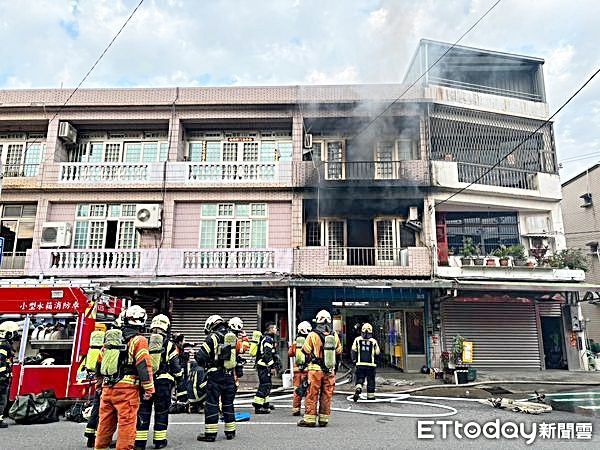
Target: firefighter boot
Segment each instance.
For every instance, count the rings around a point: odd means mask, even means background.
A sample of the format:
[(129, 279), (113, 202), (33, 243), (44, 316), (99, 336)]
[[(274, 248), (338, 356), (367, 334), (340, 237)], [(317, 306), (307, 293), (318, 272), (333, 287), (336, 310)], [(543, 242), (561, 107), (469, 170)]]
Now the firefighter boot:
[(361, 385), (357, 385), (353, 396), (353, 401), (356, 402), (358, 401), (362, 392), (362, 387)]
[(227, 440), (231, 440), (235, 438), (235, 431), (231, 431), (229, 432), (225, 432), (225, 435)]
[(90, 436), (88, 437), (87, 438), (87, 442), (86, 447), (88, 448), (92, 448), (93, 450), (95, 443), (95, 436)]
[(297, 410), (295, 408), (292, 412), (292, 415), (295, 416), (301, 416), (301, 411), (299, 407)]
[(297, 424), (297, 426), (302, 427), (315, 427), (317, 423), (313, 422), (308, 422), (303, 419), (301, 419)]
[(4, 428), (8, 428), (8, 424), (6, 423), (2, 420), (0, 420), (0, 429)]
[(210, 434), (199, 434), (197, 437), (198, 442), (199, 441), (208, 442), (215, 442), (216, 440), (216, 435)]
[(164, 441), (159, 442), (161, 443), (154, 444), (154, 449), (161, 449), (167, 447), (168, 443), (166, 440)]

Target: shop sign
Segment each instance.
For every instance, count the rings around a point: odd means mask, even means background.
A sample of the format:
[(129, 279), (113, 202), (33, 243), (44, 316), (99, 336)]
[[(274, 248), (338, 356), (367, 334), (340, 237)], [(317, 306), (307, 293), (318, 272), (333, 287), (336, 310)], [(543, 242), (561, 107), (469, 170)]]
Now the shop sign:
[(472, 363), (473, 361), (473, 342), (470, 342), (466, 341), (464, 342), (463, 343), (463, 350), (461, 360), (465, 363)]

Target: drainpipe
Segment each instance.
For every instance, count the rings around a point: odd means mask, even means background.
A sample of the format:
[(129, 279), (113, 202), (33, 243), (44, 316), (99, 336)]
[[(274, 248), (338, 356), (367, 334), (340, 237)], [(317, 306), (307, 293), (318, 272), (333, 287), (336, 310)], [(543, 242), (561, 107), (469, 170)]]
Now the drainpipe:
[[(292, 346), (293, 341), (292, 337), (293, 329), (293, 325), (292, 321), (293, 321), (294, 308), (293, 299), (291, 293), (291, 289), (289, 286), (287, 289), (287, 295), (288, 317), (288, 348)], [(293, 379), (293, 359), (289, 357), (289, 365), (290, 371)]]

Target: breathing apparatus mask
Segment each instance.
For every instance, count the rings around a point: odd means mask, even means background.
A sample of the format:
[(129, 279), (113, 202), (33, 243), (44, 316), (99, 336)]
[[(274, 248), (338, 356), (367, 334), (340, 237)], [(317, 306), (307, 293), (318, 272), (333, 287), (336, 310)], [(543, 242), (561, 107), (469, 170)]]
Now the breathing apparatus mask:
[(365, 339), (370, 339), (372, 337), (372, 333), (367, 332), (363, 332), (362, 334), (361, 332), (361, 336)]
[(330, 323), (318, 323), (315, 328), (318, 331), (325, 334), (328, 334), (332, 332), (332, 324)]

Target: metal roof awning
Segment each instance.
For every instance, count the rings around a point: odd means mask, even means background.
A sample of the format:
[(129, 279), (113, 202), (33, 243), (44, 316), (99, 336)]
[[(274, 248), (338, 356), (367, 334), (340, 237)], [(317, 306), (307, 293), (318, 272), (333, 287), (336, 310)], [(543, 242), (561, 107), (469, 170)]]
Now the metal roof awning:
[(485, 281), (463, 280), (455, 280), (452, 287), (457, 289), (470, 290), (478, 290), (487, 289), (513, 291), (551, 291), (555, 292), (568, 291), (586, 292), (591, 291), (600, 291), (600, 285), (583, 283), (556, 282), (530, 281)]
[(288, 278), (280, 276), (276, 277), (254, 276), (240, 276), (208, 277), (177, 277), (137, 278), (107, 278), (99, 280), (100, 284), (121, 288), (209, 288), (230, 287), (234, 288), (245, 287), (251, 288), (272, 287), (286, 287), (289, 285)]
[(295, 287), (338, 287), (367, 289), (406, 288), (424, 288), (428, 289), (439, 288), (451, 288), (453, 285), (451, 280), (421, 280), (399, 279), (360, 279), (338, 278), (294, 278), (289, 280), (289, 285)]

